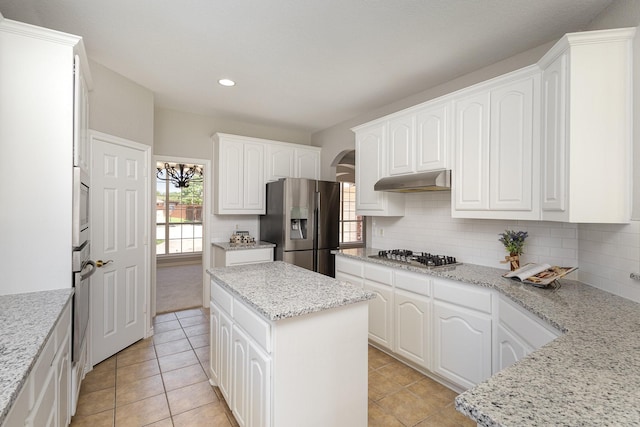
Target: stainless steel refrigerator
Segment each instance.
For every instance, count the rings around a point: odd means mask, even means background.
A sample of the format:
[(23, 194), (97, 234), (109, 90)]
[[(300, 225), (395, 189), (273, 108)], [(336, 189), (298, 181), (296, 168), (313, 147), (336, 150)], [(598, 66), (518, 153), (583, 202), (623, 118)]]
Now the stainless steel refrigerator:
[(339, 247), (339, 211), (340, 195), (338, 182), (319, 181), (300, 178), (285, 178), (267, 184), (266, 193), (266, 214), (260, 217), (260, 240), (276, 244), (274, 258), (335, 278), (335, 256), (329, 253)]

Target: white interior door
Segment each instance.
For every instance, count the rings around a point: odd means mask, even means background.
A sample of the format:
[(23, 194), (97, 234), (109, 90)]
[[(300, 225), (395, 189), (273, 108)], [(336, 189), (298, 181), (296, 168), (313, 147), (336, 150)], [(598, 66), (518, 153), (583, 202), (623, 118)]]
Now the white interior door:
[(147, 176), (148, 150), (118, 138), (100, 134), (91, 137), (91, 213), (92, 259), (109, 262), (97, 269), (91, 280), (92, 364), (95, 365), (145, 336), (145, 309), (149, 286), (149, 247), (145, 239), (148, 226), (148, 180)]

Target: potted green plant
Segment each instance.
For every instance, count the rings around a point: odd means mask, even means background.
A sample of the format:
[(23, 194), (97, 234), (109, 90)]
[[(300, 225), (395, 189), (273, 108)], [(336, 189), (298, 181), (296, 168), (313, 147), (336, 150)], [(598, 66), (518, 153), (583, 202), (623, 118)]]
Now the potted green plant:
[(505, 261), (501, 261), (501, 263), (509, 263), (511, 271), (518, 269), (520, 265), (520, 254), (522, 256), (525, 240), (528, 236), (528, 232), (522, 231), (505, 230), (505, 232), (500, 234), (499, 242), (502, 242), (509, 255), (505, 256)]

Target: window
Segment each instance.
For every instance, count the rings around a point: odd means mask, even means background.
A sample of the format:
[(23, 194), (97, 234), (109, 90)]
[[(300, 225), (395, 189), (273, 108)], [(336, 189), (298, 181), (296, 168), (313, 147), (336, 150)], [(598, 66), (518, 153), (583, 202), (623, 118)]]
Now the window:
[(364, 216), (356, 215), (355, 190), (355, 184), (346, 182), (340, 182), (340, 247), (355, 247), (364, 246), (364, 237), (365, 233)]
[(162, 179), (165, 175), (164, 169), (158, 176), (156, 185), (157, 189), (156, 196), (156, 255), (162, 255), (202, 253), (202, 232), (203, 228), (202, 217), (203, 184), (202, 180), (190, 181), (188, 187), (176, 188), (174, 184), (167, 180)]

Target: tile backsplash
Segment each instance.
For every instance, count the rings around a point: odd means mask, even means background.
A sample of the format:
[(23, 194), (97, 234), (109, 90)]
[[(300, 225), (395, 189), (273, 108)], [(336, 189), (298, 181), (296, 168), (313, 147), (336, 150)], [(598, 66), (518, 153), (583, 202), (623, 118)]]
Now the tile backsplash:
[(212, 214), (210, 217), (210, 242), (228, 242), (231, 235), (237, 230), (247, 231), (257, 240), (259, 237), (259, 215), (216, 215)]
[(629, 273), (640, 271), (640, 221), (634, 221), (630, 224), (619, 225), (605, 224), (575, 224), (541, 221), (518, 221), (496, 220), (458, 219), (451, 218), (451, 194), (447, 191), (406, 194), (406, 209), (404, 217), (371, 217), (368, 238), (368, 246), (387, 249), (400, 248), (444, 254), (457, 257), (459, 261), (506, 269), (508, 265), (500, 263), (506, 254), (498, 235), (508, 229), (527, 231), (529, 235), (525, 245), (522, 262), (545, 262), (550, 264), (580, 267), (570, 277), (612, 293), (640, 302), (640, 283), (629, 278)]

